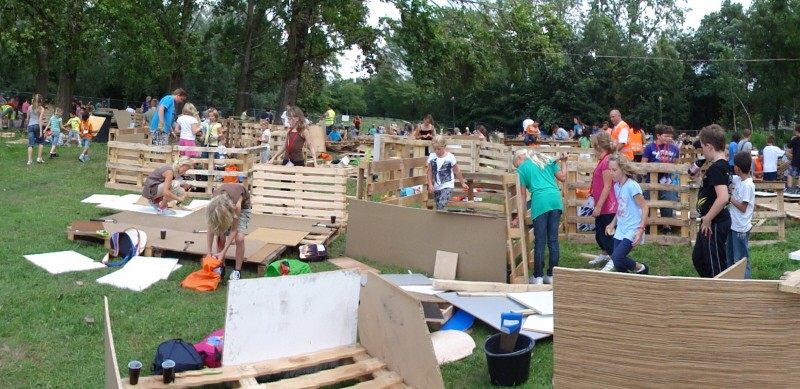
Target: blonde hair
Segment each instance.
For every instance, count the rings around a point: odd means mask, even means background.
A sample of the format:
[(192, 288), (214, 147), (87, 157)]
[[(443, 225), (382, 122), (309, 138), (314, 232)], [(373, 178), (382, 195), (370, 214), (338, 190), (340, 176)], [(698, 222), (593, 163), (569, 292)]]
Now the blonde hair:
[(591, 137), (591, 147), (598, 150), (603, 151), (608, 153), (613, 151), (614, 149), (611, 142), (611, 138), (609, 134), (605, 132), (599, 132)]
[(442, 135), (437, 135), (433, 138), (432, 142), (432, 146), (435, 147), (446, 147), (447, 143), (445, 137)]
[(209, 119), (213, 116), (214, 117), (214, 121), (217, 122), (219, 119), (219, 113), (215, 110), (209, 110), (208, 114), (206, 115), (210, 118)]
[(192, 116), (198, 119), (199, 119), (199, 112), (196, 108), (192, 103), (186, 103), (183, 108), (182, 110), (182, 114)]
[(56, 107), (54, 111), (54, 116), (60, 117), (63, 112), (62, 108), (58, 107)]
[(178, 160), (173, 163), (173, 170), (177, 171), (181, 166), (192, 166), (192, 162), (190, 157), (183, 155)]
[(38, 94), (34, 94), (31, 100), (31, 104), (34, 109), (38, 109), (41, 105), (42, 99), (42, 95), (37, 93)]
[(515, 160), (523, 155), (542, 170), (544, 170), (546, 165), (553, 163), (554, 159), (550, 157), (535, 150), (531, 150), (523, 148), (515, 151), (514, 156)]
[(638, 167), (633, 164), (625, 155), (616, 152), (609, 157), (609, 162), (613, 161), (617, 163), (620, 169), (624, 174), (630, 178), (635, 179), (641, 174), (641, 172)]
[(218, 236), (223, 236), (233, 223), (236, 208), (234, 203), (228, 195), (224, 193), (222, 193), (211, 199), (206, 208), (206, 217), (209, 228), (212, 231)]

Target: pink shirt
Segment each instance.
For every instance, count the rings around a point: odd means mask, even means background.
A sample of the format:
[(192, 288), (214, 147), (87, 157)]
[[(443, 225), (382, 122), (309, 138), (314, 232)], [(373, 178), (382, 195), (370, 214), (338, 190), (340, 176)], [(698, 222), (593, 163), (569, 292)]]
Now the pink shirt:
[(26, 114), (27, 114), (29, 110), (30, 105), (27, 101), (23, 103), (22, 108), (22, 112)]
[[(603, 172), (608, 170), (609, 157), (607, 154), (598, 164), (594, 170), (592, 175), (591, 194), (596, 204), (600, 198), (604, 186), (603, 181)], [(601, 209), (601, 214), (615, 214), (617, 211), (617, 202), (613, 188), (611, 186), (607, 197)]]

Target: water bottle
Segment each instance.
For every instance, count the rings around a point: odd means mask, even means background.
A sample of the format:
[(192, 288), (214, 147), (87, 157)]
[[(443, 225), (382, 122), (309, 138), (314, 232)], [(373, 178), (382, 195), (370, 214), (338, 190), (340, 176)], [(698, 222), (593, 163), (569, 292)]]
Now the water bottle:
[(701, 157), (691, 165), (689, 167), (688, 171), (689, 175), (694, 176), (700, 169), (706, 161), (705, 157)]

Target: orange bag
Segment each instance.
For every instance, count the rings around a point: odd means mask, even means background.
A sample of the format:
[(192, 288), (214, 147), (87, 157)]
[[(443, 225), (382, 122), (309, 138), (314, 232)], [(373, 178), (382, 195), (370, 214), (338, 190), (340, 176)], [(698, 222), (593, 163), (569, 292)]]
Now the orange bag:
[[(239, 177), (233, 176), (226, 176), (222, 179), (224, 183), (238, 183), (239, 181)], [(228, 165), (225, 169), (226, 172), (236, 172), (240, 171), (238, 167), (236, 165), (230, 164), (232, 165)]]
[(214, 271), (224, 265), (220, 260), (212, 256), (206, 256), (202, 258), (202, 269), (201, 269), (190, 274), (182, 281), (181, 286), (190, 289), (201, 291), (211, 291), (216, 290), (221, 279), (221, 275)]

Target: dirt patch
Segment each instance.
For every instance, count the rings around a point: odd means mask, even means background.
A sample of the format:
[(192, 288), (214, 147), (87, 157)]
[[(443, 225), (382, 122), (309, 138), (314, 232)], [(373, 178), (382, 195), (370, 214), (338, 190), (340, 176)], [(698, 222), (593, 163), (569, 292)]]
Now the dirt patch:
[(8, 364), (12, 364), (24, 358), (27, 354), (27, 350), (17, 347), (12, 347), (5, 343), (0, 346), (0, 369)]

